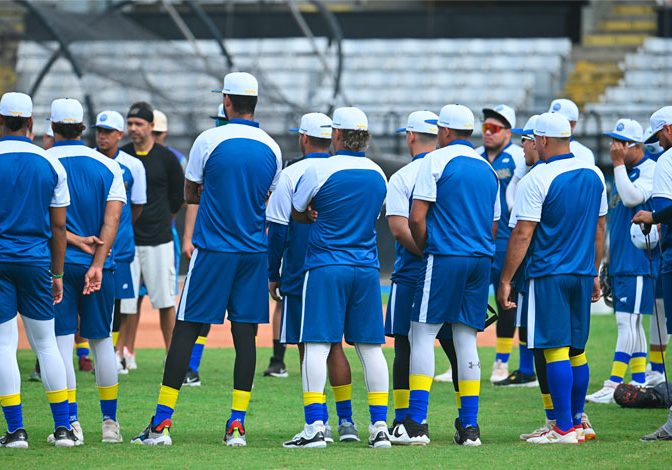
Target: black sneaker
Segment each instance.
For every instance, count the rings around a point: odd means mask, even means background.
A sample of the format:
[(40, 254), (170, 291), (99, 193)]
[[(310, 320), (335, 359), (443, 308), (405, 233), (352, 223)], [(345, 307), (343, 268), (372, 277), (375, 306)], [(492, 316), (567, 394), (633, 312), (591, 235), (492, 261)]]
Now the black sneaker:
[(28, 442), (28, 437), (27, 432), (21, 428), (11, 433), (7, 432), (4, 436), (0, 437), (0, 447), (25, 449), (29, 447)]
[(474, 426), (464, 427), (458, 417), (455, 422), (456, 433), (454, 437), (454, 442), (459, 445), (470, 446), (481, 446), (480, 435), (480, 430), (479, 426)]
[(200, 377), (198, 372), (194, 371), (193, 371), (190, 367), (186, 373), (183, 383), (183, 385), (188, 386), (192, 386), (192, 387), (201, 385), (201, 382)]
[(402, 423), (396, 428), (397, 434), (402, 435), (405, 431), (409, 445), (426, 445), (430, 443), (428, 432), (428, 423), (421, 424), (416, 422), (409, 416), (407, 416)]
[(654, 432), (640, 438), (640, 440), (645, 442), (658, 441), (668, 441), (672, 440), (672, 435), (667, 432), (663, 427), (661, 427)]
[(272, 358), (270, 362), (269, 367), (264, 371), (263, 376), (269, 376), (279, 378), (287, 378), (289, 375), (284, 363), (279, 361), (276, 361)]
[(492, 384), (496, 386), (513, 387), (534, 387), (538, 386), (536, 374), (523, 374), (520, 370), (516, 370), (508, 375), (508, 377), (500, 381), (495, 382)]
[(56, 428), (53, 434), (54, 438), (54, 445), (57, 447), (74, 447), (78, 440), (74, 433), (73, 429), (68, 429), (62, 426), (57, 428)]

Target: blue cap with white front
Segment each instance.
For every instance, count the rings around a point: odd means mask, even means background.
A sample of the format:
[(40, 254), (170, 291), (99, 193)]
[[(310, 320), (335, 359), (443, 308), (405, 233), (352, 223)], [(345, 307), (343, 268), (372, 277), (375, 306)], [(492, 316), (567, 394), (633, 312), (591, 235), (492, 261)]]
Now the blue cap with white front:
[(430, 123), (429, 120), (434, 121), (438, 120), (438, 116), (434, 113), (430, 111), (415, 111), (409, 115), (406, 126), (396, 130), (397, 133), (410, 132), (422, 133), (434, 135), (438, 135), (438, 126), (434, 123)]
[(612, 132), (605, 133), (603, 134), (618, 140), (635, 143), (641, 143), (643, 140), (643, 130), (641, 126), (638, 122), (631, 119), (619, 119), (616, 124)]
[(511, 133), (519, 135), (527, 135), (529, 136), (534, 134), (534, 130), (536, 122), (539, 116), (540, 115), (532, 115), (528, 120), (523, 128), (517, 128), (511, 129)]

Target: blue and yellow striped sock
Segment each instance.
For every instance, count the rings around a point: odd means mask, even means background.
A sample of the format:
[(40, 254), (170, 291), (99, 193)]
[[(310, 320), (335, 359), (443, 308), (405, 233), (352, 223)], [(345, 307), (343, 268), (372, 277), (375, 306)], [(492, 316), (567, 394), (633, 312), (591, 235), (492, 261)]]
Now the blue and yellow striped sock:
[(499, 338), (499, 336), (496, 340), (496, 355), (495, 360), (498, 360), (504, 363), (508, 363), (513, 347), (513, 338)]
[(155, 427), (167, 419), (171, 419), (173, 414), (180, 391), (169, 386), (161, 385), (160, 391), (157, 403), (154, 417), (152, 421), (152, 426)]
[(542, 399), (547, 420), (555, 420), (555, 413), (552, 399), (550, 394), (548, 394), (542, 393)]
[(663, 359), (664, 351), (651, 350), (649, 353), (649, 359), (651, 366), (651, 370), (655, 372), (664, 373), (664, 366)]
[(329, 414), (327, 402), (327, 398), (326, 394), (324, 394), (323, 411), (323, 423), (326, 425), (328, 423), (329, 419)]
[(616, 351), (614, 355), (612, 366), (611, 375), (609, 379), (610, 380), (616, 383), (622, 383), (629, 363), (632, 357), (627, 353)]
[(325, 397), (324, 393), (320, 392), (307, 392), (303, 391), (304, 407), (304, 412), (306, 424), (310, 425), (317, 421), (322, 421), (324, 415), (323, 404)]
[(556, 427), (563, 432), (567, 432), (574, 428), (572, 416), (572, 400), (573, 378), (572, 367), (569, 358), (569, 347), (545, 349), (544, 354), (547, 364), (547, 377), (549, 390), (552, 398), (556, 417)]
[(478, 425), (477, 421), (479, 405), (480, 389), (480, 380), (460, 380), (459, 384), (461, 408), (460, 419), (464, 427), (474, 427)]
[(0, 396), (0, 405), (7, 423), (8, 431), (10, 433), (14, 433), (17, 429), (21, 429), (25, 426), (23, 424), (22, 407), (20, 393), (15, 394)]
[(368, 392), (368, 400), (371, 422), (373, 424), (377, 422), (381, 421), (385, 422), (387, 418), (387, 414), (389, 394), (386, 390), (383, 392)]
[(352, 416), (352, 384), (344, 384), (346, 385), (332, 386), (338, 419), (338, 423), (347, 422), (354, 423)]
[(412, 419), (418, 423), (425, 423), (427, 417), (429, 396), (433, 379), (433, 377), (419, 374), (411, 374), (409, 377), (410, 390), (409, 397), (409, 407), (408, 414)]
[(79, 359), (83, 357), (87, 357), (90, 353), (90, 346), (87, 340), (83, 342), (79, 343), (76, 344), (76, 353)]
[(108, 420), (117, 421), (117, 413), (118, 391), (118, 384), (113, 384), (115, 385), (104, 387), (98, 386), (100, 405), (103, 421)]
[(231, 416), (228, 422), (231, 422), (235, 420), (239, 420), (244, 427), (246, 413), (248, 409), (251, 396), (251, 391), (246, 391), (234, 389), (232, 401)]
[(574, 426), (581, 425), (585, 402), (585, 399), (588, 389), (590, 377), (589, 368), (585, 352), (576, 356), (570, 357), (570, 362), (572, 369), (572, 390), (571, 394), (573, 422)]
[(409, 405), (410, 390), (406, 389), (393, 389), (393, 395), (395, 411), (395, 421), (402, 422), (405, 418), (408, 413)]
[(632, 380), (639, 383), (644, 383), (646, 380), (645, 376), (646, 366), (646, 352), (635, 352), (632, 356), (630, 361), (630, 365)]
[(67, 397), (69, 418), (69, 423), (73, 422), (78, 421), (78, 411), (77, 394), (76, 389), (67, 390)]
[(70, 411), (68, 399), (71, 394), (66, 388), (61, 390), (47, 392), (47, 397), (53, 416), (55, 429), (59, 427), (71, 428), (69, 419)]
[(533, 351), (527, 348), (527, 343), (523, 341), (519, 341), (519, 357), (520, 365), (519, 369), (522, 374), (530, 375), (534, 374), (534, 355)]
[(198, 372), (200, 365), (206, 342), (207, 337), (203, 336), (198, 336), (197, 340), (193, 347), (191, 355), (189, 364), (189, 368), (195, 372)]

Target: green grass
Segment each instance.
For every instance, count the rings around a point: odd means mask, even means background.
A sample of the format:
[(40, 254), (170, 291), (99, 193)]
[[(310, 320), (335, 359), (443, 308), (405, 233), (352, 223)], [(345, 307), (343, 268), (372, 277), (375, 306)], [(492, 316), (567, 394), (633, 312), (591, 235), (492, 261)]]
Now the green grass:
[[(455, 413), (452, 387), (448, 384), (435, 384), (432, 390), (429, 419), (432, 442), (427, 448), (394, 448), (390, 450), (371, 450), (364, 444), (335, 444), (324, 450), (286, 450), (280, 445), (302, 427), (302, 401), (296, 349), (289, 349), (287, 356), (291, 377), (286, 380), (260, 377), (270, 355), (269, 349), (259, 348), (257, 377), (247, 420), (248, 448), (228, 448), (221, 443), (231, 398), (233, 350), (206, 350), (202, 367), (203, 387), (182, 390), (174, 419), (173, 446), (169, 448), (148, 448), (127, 444), (129, 439), (144, 428), (153, 411), (162, 373), (163, 351), (143, 350), (138, 353), (139, 370), (121, 378), (119, 418), (126, 443), (119, 445), (100, 444), (100, 416), (93, 374), (78, 373), (80, 416), (86, 438), (85, 446), (72, 449), (54, 449), (46, 444), (52, 422), (42, 384), (24, 382), (22, 391), (26, 426), (30, 436), (30, 449), (26, 451), (1, 449), (0, 467), (7, 469), (48, 467), (58, 463), (60, 467), (82, 468), (106, 465), (127, 468), (143, 466), (188, 468), (221, 467), (231, 462), (240, 468), (261, 467), (281, 468), (292, 467), (324, 468), (341, 466), (386, 468), (431, 467), (471, 467), (478, 464), (493, 467), (527, 468), (581, 466), (608, 468), (628, 466), (665, 468), (672, 463), (672, 443), (642, 443), (638, 439), (642, 434), (652, 431), (666, 419), (667, 410), (626, 410), (614, 405), (588, 405), (587, 410), (598, 433), (598, 440), (574, 447), (535, 447), (519, 440), (518, 435), (536, 428), (544, 420), (538, 389), (494, 390), (487, 381), (494, 352), (492, 348), (482, 348), (480, 357), (484, 366), (480, 419), (483, 446), (479, 448), (462, 448), (451, 443)], [(611, 316), (594, 318), (588, 355), (592, 371), (591, 391), (599, 387), (609, 372), (615, 337), (615, 324)], [(361, 367), (352, 349), (347, 349), (353, 369), (355, 418), (364, 436), (368, 417)], [(22, 350), (19, 354), (22, 377), (26, 377), (35, 361), (31, 352)], [(437, 349), (437, 371), (445, 370), (448, 361)], [(385, 352), (392, 363), (392, 349)], [(513, 365), (518, 363), (514, 352)]]

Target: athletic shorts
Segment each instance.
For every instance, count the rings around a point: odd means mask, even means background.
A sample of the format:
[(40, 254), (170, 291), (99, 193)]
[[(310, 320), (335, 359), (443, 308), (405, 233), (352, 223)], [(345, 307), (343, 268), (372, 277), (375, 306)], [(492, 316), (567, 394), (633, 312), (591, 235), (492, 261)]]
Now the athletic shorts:
[(413, 305), (412, 320), (418, 322), (431, 324), (448, 323), (452, 324), (459, 323), (480, 331), (484, 330), (487, 310), (491, 269), (491, 259), (486, 257), (470, 257), (429, 255), (425, 260), (424, 274), (416, 288)]
[(385, 322), (385, 334), (392, 337), (396, 335), (408, 336), (410, 328), (411, 316), (415, 290), (415, 286), (411, 286), (402, 284), (392, 283), (387, 308)]
[[(155, 246), (136, 246), (136, 254), (131, 267), (133, 286), (133, 291), (139, 295), (141, 282), (145, 285), (153, 308), (158, 309), (174, 307), (177, 293), (176, 284), (177, 275), (176, 274), (174, 245), (172, 241), (167, 243)], [(121, 303), (121, 313), (132, 314), (137, 312), (137, 295), (132, 298), (124, 298)]]
[(528, 317), (528, 301), (529, 297), (527, 292), (518, 292), (517, 297), (516, 320), (516, 327), (527, 327)]
[(566, 275), (556, 275), (529, 280), (528, 306), (527, 310), (528, 348), (538, 348), (543, 349), (569, 346), (578, 349), (584, 349), (588, 338), (590, 323), (590, 314), (593, 283), (594, 278), (590, 276)]
[(669, 273), (664, 273), (660, 276), (662, 280), (663, 288), (663, 293), (664, 307), (666, 320), (667, 330), (668, 334), (672, 334), (672, 272), (667, 272)]
[(380, 274), (377, 268), (347, 266), (324, 266), (306, 272), (304, 280), (304, 289), (301, 328), (301, 342), (327, 343), (339, 343), (344, 338), (349, 343), (384, 344), (385, 336), (380, 288)]
[(115, 284), (115, 299), (131, 299), (135, 298), (135, 294), (134, 285), (131, 267), (131, 263), (116, 262), (114, 274)]
[(269, 306), (267, 286), (268, 278), (267, 253), (225, 253), (196, 249), (193, 253), (177, 313), (178, 320), (200, 323), (215, 324), (222, 324), (227, 316), (231, 322), (256, 324), (269, 322)]
[(660, 271), (656, 277), (656, 281), (655, 298), (658, 299), (663, 299), (663, 293), (662, 272), (661, 274)]
[(84, 286), (84, 278), (89, 266), (66, 264), (64, 272), (64, 290), (63, 301), (55, 306), (56, 315), (55, 326), (56, 337), (77, 333), (79, 323), (79, 332), (82, 337), (89, 339), (101, 339), (109, 337), (111, 333), (114, 306), (115, 284), (113, 271), (105, 269), (103, 273), (102, 285), (99, 291), (86, 295), (82, 294)]
[(36, 320), (50, 320), (54, 318), (54, 311), (51, 275), (48, 266), (35, 266), (31, 264), (13, 263), (0, 263), (0, 323), (6, 322), (16, 317), (18, 311), (24, 316)]
[(616, 312), (635, 314), (652, 314), (654, 301), (654, 281), (651, 277), (643, 276), (613, 276), (611, 279), (611, 284), (613, 296), (614, 308)]
[(299, 342), (301, 326), (302, 298), (300, 295), (284, 295), (282, 302), (281, 322), (280, 331), (280, 342), (284, 344), (298, 344)]

